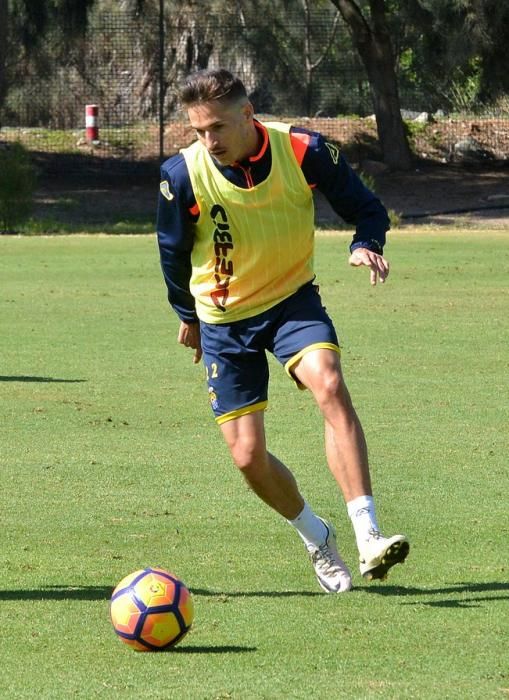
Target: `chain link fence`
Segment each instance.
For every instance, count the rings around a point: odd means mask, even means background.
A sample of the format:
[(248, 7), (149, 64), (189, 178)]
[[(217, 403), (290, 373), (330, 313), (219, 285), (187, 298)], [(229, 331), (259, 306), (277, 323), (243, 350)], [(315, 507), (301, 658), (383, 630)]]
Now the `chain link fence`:
[[(189, 71), (207, 67), (227, 67), (242, 76), (258, 114), (292, 121), (319, 131), (342, 144), (353, 160), (378, 153), (378, 141), (367, 77), (344, 23), (332, 9), (313, 12), (311, 19), (295, 13), (278, 20), (243, 23), (241, 18), (219, 18), (201, 13), (160, 13), (154, 4), (141, 17), (122, 9), (121, 3), (106, 11), (99, 6), (90, 14), (87, 32), (71, 44), (64, 57), (54, 55), (51, 40), (36, 60), (22, 60), (14, 73), (0, 116), (0, 141), (20, 141), (36, 154), (65, 154), (71, 163), (93, 162), (102, 169), (113, 163), (138, 163), (167, 157), (194, 139), (176, 103), (176, 85)], [(421, 157), (450, 162), (463, 153), (482, 160), (506, 160), (509, 156), (509, 111), (452, 117), (436, 106), (436, 99), (413, 90), (403, 71), (400, 76), (401, 102), (413, 151)], [(97, 138), (87, 138), (85, 118), (86, 105), (98, 105)]]

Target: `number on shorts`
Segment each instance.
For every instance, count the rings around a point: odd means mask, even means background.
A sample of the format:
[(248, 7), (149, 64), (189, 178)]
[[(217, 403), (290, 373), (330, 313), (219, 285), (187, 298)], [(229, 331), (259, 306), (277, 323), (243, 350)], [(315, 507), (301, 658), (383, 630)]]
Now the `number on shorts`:
[(209, 376), (209, 369), (207, 365), (206, 369), (206, 376), (207, 380), (210, 378), (214, 379), (218, 377), (218, 367), (217, 363), (213, 362), (210, 368), (211, 372)]

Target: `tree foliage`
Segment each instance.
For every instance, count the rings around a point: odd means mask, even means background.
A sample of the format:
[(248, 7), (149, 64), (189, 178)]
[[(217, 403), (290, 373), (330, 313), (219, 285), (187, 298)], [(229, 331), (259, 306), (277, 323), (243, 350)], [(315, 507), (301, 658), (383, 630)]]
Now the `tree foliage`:
[(509, 38), (509, 4), (488, 0), (405, 0), (397, 5), (391, 21), (398, 66), (399, 83), (403, 94), (420, 94), (422, 100), (428, 100), (429, 110), (440, 109), (457, 111), (463, 109), (474, 110), (495, 102), (500, 95), (509, 93), (509, 74), (506, 55)]
[(47, 32), (56, 28), (60, 30), (62, 40), (66, 46), (76, 35), (82, 34), (86, 31), (88, 11), (96, 0), (48, 0), (44, 1), (22, 0), (10, 0), (9, 6), (10, 12), (11, 32), (18, 37), (26, 50), (33, 51), (44, 39)]
[[(258, 111), (293, 116), (329, 116), (376, 113), (380, 139), (388, 158), (400, 163), (408, 160), (400, 116), (400, 107), (422, 111), (475, 110), (509, 92), (509, 72), (505, 69), (509, 21), (509, 5), (491, 0), (256, 0), (210, 0), (205, 4), (198, 0), (165, 0), (163, 56), (159, 55), (158, 22), (160, 0), (0, 0), (0, 126), (2, 113), (20, 123), (67, 127), (81, 122), (84, 103), (99, 100), (103, 116), (112, 123), (157, 117), (161, 88), (166, 118), (176, 114), (176, 86), (184, 75), (199, 68), (225, 66), (242, 76)], [(129, 34), (120, 27), (128, 16)]]

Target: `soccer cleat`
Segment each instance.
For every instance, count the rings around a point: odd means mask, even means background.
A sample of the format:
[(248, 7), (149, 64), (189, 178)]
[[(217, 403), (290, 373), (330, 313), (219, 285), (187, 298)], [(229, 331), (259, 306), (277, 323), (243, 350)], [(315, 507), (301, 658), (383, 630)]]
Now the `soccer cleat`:
[(335, 533), (332, 525), (321, 519), (327, 531), (327, 535), (324, 543), (319, 546), (308, 544), (307, 549), (311, 559), (319, 585), (327, 593), (341, 593), (350, 590), (352, 586), (350, 572), (346, 565), (340, 557), (337, 549)]
[(388, 538), (383, 537), (379, 531), (372, 531), (370, 537), (360, 549), (360, 572), (365, 579), (370, 580), (385, 580), (389, 569), (396, 564), (404, 562), (409, 552), (410, 546), (407, 538), (403, 535), (398, 535)]

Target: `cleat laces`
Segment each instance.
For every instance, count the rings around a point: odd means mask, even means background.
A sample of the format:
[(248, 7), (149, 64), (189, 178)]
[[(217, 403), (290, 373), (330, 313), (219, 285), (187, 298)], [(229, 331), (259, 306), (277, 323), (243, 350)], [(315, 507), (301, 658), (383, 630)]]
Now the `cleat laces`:
[(351, 581), (351, 575), (348, 569), (340, 557), (336, 547), (336, 542), (334, 529), (326, 522), (322, 520), (327, 530), (327, 536), (324, 542), (319, 545), (308, 543), (307, 548), (309, 556), (313, 565), (318, 582), (321, 588), (327, 593), (341, 593), (350, 590), (352, 586)]
[(311, 557), (313, 565), (318, 569), (320, 573), (326, 576), (333, 576), (341, 573), (341, 569), (336, 559), (336, 555), (330, 548), (327, 542), (318, 547), (312, 554)]

